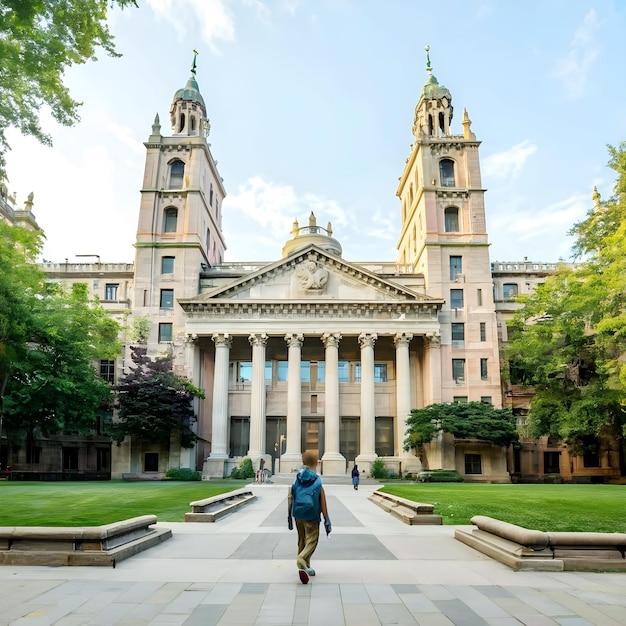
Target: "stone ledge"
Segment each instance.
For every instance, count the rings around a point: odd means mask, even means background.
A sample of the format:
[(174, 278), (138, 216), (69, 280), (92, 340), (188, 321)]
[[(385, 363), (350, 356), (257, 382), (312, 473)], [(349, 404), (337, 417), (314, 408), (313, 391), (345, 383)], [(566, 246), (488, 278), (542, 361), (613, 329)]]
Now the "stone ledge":
[(171, 529), (152, 528), (158, 521), (155, 515), (145, 515), (105, 525), (92, 527), (0, 527), (0, 565), (97, 566), (108, 566), (115, 567), (116, 562), (123, 560), (166, 540), (172, 536)]
[(379, 507), (395, 516), (404, 523), (410, 525), (442, 525), (442, 517), (433, 513), (434, 507), (430, 504), (416, 502), (387, 493), (376, 490), (368, 499)]
[(211, 523), (224, 516), (253, 501), (256, 497), (250, 489), (243, 488), (240, 489), (190, 503), (193, 512), (185, 514), (185, 522), (207, 522)]
[(455, 530), (455, 538), (460, 541), (518, 571), (626, 571), (626, 534), (619, 533), (569, 532), (555, 532), (549, 533), (525, 528), (485, 516), (475, 516), (470, 519), (475, 528), (460, 528)]

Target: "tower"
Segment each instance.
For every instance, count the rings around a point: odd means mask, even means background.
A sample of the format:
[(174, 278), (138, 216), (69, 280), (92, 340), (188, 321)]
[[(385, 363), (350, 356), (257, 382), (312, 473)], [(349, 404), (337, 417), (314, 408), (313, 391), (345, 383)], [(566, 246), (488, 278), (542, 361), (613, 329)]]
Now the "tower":
[(200, 274), (207, 269), (222, 262), (226, 246), (221, 227), (221, 208), (226, 193), (207, 139), (210, 129), (205, 103), (196, 80), (196, 51), (186, 86), (175, 91), (170, 108), (171, 136), (162, 136), (158, 113), (155, 118), (150, 136), (145, 144), (147, 150), (136, 240), (134, 314), (148, 317), (152, 325), (148, 346), (151, 353), (174, 350), (175, 364), (184, 364), (184, 315), (177, 303), (178, 299), (198, 295)]
[(415, 138), (396, 192), (401, 202), (401, 225), (397, 263), (407, 271), (423, 274), (427, 295), (444, 299), (445, 303), (439, 315), (441, 328), (441, 402), (483, 400), (501, 406), (500, 374), (496, 322), (485, 215), (484, 194), (481, 182), (478, 148), (480, 144), (472, 130), (467, 111), (463, 113), (463, 134), (452, 135), (453, 106), (451, 92), (438, 82), (432, 71), (428, 47), (426, 47), (428, 76), (415, 109), (413, 132)]

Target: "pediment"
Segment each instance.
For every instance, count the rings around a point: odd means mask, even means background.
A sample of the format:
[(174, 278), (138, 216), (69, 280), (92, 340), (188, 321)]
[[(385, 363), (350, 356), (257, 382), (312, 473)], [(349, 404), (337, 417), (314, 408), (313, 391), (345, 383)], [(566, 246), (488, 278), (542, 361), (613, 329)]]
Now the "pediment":
[(298, 253), (269, 264), (191, 299), (185, 302), (199, 304), (219, 300), (252, 301), (257, 302), (282, 300), (316, 302), (373, 302), (436, 303), (440, 301), (414, 291), (369, 271), (357, 264), (349, 263), (312, 244)]

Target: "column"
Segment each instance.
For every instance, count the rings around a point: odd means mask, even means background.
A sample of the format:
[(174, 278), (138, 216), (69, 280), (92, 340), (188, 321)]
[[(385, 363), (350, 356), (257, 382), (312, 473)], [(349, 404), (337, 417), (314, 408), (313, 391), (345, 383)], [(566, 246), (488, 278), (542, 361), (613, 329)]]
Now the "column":
[[(196, 387), (202, 388), (201, 378), (200, 357), (200, 350), (198, 346), (198, 336), (195, 334), (187, 334), (185, 338), (186, 353), (187, 377)], [(179, 448), (181, 453), (178, 462), (178, 467), (187, 467), (194, 470), (196, 469), (196, 451), (194, 447), (190, 448)], [(201, 422), (202, 418), (199, 398), (193, 398), (193, 410), (197, 417), (197, 421), (193, 422), (190, 427), (195, 434), (198, 434), (198, 427), (202, 425)], [(170, 466), (175, 467), (172, 457), (170, 454)], [(169, 449), (172, 450), (172, 445)]]
[(265, 455), (266, 419), (265, 361), (266, 347), (268, 336), (264, 333), (249, 335), (249, 341), (252, 347), (252, 368), (250, 424), (250, 446), (248, 455), (256, 466), (255, 461)]
[(371, 464), (377, 457), (375, 450), (375, 396), (374, 373), (374, 347), (377, 337), (377, 333), (361, 333), (358, 338), (361, 349), (361, 404), (360, 427), (360, 453), (356, 460), (359, 465), (368, 472)]
[(436, 334), (432, 334), (424, 337), (426, 352), (425, 367), (424, 393), (425, 391), (424, 405), (427, 406), (431, 404), (440, 403), (442, 400), (442, 385), (441, 362), (440, 336)]
[(302, 334), (290, 333), (285, 336), (288, 347), (287, 407), (286, 442), (286, 452), (281, 456), (280, 465), (280, 472), (283, 473), (298, 469), (302, 466), (301, 433), (301, 347), (304, 339)]
[(228, 444), (227, 440), (228, 428), (228, 381), (229, 353), (233, 338), (227, 334), (213, 334), (212, 339), (215, 344), (215, 365), (213, 391), (212, 416), (212, 442), (210, 458), (228, 459)]
[(394, 338), (394, 344), (396, 348), (396, 405), (397, 409), (396, 424), (396, 438), (395, 447), (401, 462), (400, 470), (402, 474), (409, 472), (414, 473), (421, 470), (421, 462), (411, 450), (405, 452), (403, 448), (407, 427), (406, 421), (412, 408), (412, 401), (410, 367), (409, 346), (413, 334), (399, 331)]
[(346, 475), (346, 459), (340, 452), (340, 425), (339, 402), (338, 361), (338, 350), (341, 337), (340, 333), (325, 333), (321, 339), (325, 347), (325, 452), (322, 458), (323, 464), (323, 474), (328, 475)]

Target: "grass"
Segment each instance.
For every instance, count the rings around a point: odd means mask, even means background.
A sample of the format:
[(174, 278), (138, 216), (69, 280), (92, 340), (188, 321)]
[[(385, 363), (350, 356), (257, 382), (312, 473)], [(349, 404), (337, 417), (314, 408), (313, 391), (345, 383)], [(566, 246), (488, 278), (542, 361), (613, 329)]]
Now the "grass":
[(565, 531), (626, 532), (626, 485), (519, 485), (489, 484), (428, 484), (416, 483), (385, 485), (383, 491), (415, 501), (433, 504), (435, 513), (441, 515), (445, 525), (470, 524), (470, 518), (475, 515), (484, 515), (528, 528), (546, 532)]
[(191, 511), (189, 503), (246, 486), (246, 481), (223, 481), (197, 482), (158, 481), (150, 482), (99, 481), (89, 482), (40, 482), (0, 481), (0, 526), (89, 526), (106, 524), (141, 515), (154, 514), (160, 522), (184, 522), (184, 514)]

